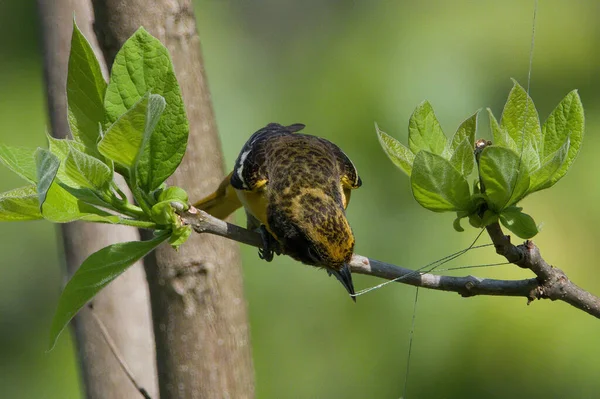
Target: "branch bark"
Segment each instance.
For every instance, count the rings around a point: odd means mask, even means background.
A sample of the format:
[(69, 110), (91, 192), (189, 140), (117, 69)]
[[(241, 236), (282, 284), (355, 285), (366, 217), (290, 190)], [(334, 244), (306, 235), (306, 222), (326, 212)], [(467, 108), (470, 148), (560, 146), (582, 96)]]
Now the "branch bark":
[[(157, 389), (154, 343), (151, 324), (148, 290), (141, 262), (138, 262), (94, 298), (94, 312), (103, 323), (138, 382), (152, 396), (156, 397)], [(93, 47), (98, 47), (91, 32), (92, 14), (91, 4), (86, 1), (64, 0), (38, 0), (38, 8), (44, 51), (44, 69), (47, 92), (47, 100), (52, 136), (63, 138), (70, 134), (67, 118), (66, 79), (73, 17), (75, 13), (80, 28), (90, 40)], [(100, 332), (90, 310), (86, 308), (80, 311), (74, 320), (75, 340), (86, 397), (91, 399), (102, 398), (128, 399), (138, 397), (139, 393), (122, 369)], [(139, 240), (138, 230), (128, 227), (76, 222), (60, 225), (68, 274), (72, 275), (83, 261), (92, 253), (113, 243)]]
[[(193, 236), (177, 253), (165, 244), (144, 260), (150, 291), (155, 331), (160, 394), (161, 399), (178, 398), (209, 398), (218, 397), (249, 398), (254, 396), (253, 371), (249, 338), (249, 330), (242, 284), (239, 250), (235, 242), (212, 236)], [(111, 65), (117, 51), (129, 36), (142, 25), (169, 49), (182, 91), (191, 131), (185, 159), (167, 183), (184, 187), (192, 198), (203, 198), (222, 179), (224, 172), (222, 155), (204, 69), (191, 0), (161, 0), (150, 4), (144, 0), (93, 0), (96, 19), (95, 30), (108, 64)]]
[[(561, 300), (600, 319), (600, 299), (571, 282), (561, 269), (552, 267), (541, 257), (539, 249), (530, 240), (519, 246), (511, 244), (509, 236), (505, 236), (498, 223), (486, 227), (498, 254), (520, 267), (530, 269), (538, 277), (524, 280), (508, 280), (486, 279), (472, 276), (456, 277), (424, 273), (390, 264), (355, 254), (349, 264), (353, 273), (370, 275), (419, 287), (445, 291), (456, 292), (465, 297), (480, 295), (509, 296), (519, 296), (528, 298), (529, 302), (539, 299)], [(261, 235), (216, 218), (191, 206), (187, 211), (179, 210), (182, 222), (191, 226), (198, 233), (208, 233), (228, 238), (252, 246), (263, 247)]]

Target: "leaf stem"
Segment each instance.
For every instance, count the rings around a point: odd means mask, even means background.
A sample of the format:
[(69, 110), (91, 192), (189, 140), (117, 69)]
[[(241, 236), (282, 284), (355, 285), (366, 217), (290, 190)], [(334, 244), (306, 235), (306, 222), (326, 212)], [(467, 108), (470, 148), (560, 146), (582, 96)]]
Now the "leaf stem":
[(159, 229), (159, 225), (154, 222), (132, 219), (125, 218), (121, 218), (118, 223), (118, 224), (130, 226), (140, 228), (157, 230)]

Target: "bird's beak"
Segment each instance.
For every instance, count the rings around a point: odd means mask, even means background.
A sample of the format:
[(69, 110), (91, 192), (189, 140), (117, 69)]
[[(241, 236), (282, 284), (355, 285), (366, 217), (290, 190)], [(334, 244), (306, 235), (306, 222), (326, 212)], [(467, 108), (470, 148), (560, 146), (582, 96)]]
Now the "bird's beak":
[(342, 284), (351, 296), (352, 300), (356, 302), (355, 292), (353, 284), (351, 272), (349, 266), (346, 264), (344, 264), (339, 271), (332, 269), (327, 269), (328, 275), (334, 275)]

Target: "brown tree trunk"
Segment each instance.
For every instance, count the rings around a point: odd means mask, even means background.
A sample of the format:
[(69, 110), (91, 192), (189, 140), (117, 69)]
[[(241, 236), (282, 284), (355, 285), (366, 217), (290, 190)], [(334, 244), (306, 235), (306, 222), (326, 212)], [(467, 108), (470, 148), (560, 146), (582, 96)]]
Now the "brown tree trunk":
[[(156, 344), (160, 394), (162, 399), (179, 398), (248, 398), (254, 396), (253, 373), (246, 306), (243, 294), (239, 253), (236, 243), (215, 236), (195, 234), (176, 252), (166, 245), (160, 246), (154, 255), (146, 258), (145, 264), (150, 290)], [(96, 17), (95, 30), (108, 64), (112, 63), (117, 51), (128, 37), (141, 25), (166, 45), (172, 57), (176, 73), (182, 92), (190, 125), (190, 136), (186, 156), (169, 184), (181, 186), (188, 191), (191, 199), (201, 198), (216, 187), (224, 175), (222, 155), (204, 69), (191, 0), (161, 0), (149, 3), (144, 0), (93, 0)]]
[[(157, 385), (155, 355), (148, 290), (142, 264), (138, 262), (96, 296), (93, 302), (95, 314), (102, 320), (123, 357), (140, 385), (144, 387), (152, 397), (157, 397)], [(56, 137), (64, 137), (68, 135), (66, 88), (67, 71), (73, 16), (76, 16), (79, 27), (95, 47), (95, 41), (92, 32), (92, 7), (88, 1), (76, 0), (38, 0), (38, 9), (43, 41), (47, 101), (52, 134)], [(129, 380), (101, 335), (97, 324), (89, 310), (85, 308), (74, 318), (75, 340), (87, 398), (129, 399), (141, 396)], [(82, 262), (92, 253), (108, 245), (118, 242), (139, 240), (138, 231), (132, 228), (77, 222), (61, 225), (68, 274), (72, 275)]]

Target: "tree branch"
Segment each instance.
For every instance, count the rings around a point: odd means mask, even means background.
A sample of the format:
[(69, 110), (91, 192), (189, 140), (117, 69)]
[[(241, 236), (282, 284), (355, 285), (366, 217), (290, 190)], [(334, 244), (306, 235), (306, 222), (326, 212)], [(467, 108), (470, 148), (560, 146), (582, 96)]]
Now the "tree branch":
[[(244, 296), (239, 250), (234, 242), (206, 235), (197, 235), (178, 251), (165, 244), (145, 258), (144, 263), (149, 287), (156, 346), (159, 392), (160, 399), (183, 398), (214, 398), (219, 397), (254, 398), (254, 373), (251, 354), (250, 333)], [(185, 157), (175, 173), (168, 179), (167, 184), (184, 188), (192, 198), (203, 198), (224, 177), (224, 164), (203, 61), (192, 0), (161, 0), (149, 3), (145, 0), (92, 0), (95, 12), (95, 31), (108, 65), (112, 65), (118, 49), (142, 25), (168, 48), (184, 101), (190, 132)]]
[(531, 293), (531, 298), (558, 300), (563, 301), (600, 319), (600, 299), (571, 282), (563, 271), (548, 264), (542, 257), (539, 249), (532, 241), (528, 240), (523, 244), (516, 246), (511, 243), (510, 236), (504, 235), (500, 226), (497, 222), (486, 227), (498, 254), (520, 267), (530, 269), (537, 277), (538, 284)]
[[(402, 283), (425, 288), (459, 293), (463, 298), (479, 295), (510, 296), (519, 296), (528, 298), (529, 302), (539, 299), (561, 300), (600, 319), (600, 299), (572, 283), (562, 271), (547, 264), (541, 256), (538, 248), (530, 240), (519, 246), (511, 244), (510, 237), (504, 235), (499, 225), (495, 223), (486, 227), (498, 254), (520, 267), (532, 270), (537, 277), (523, 280), (508, 280), (486, 279), (473, 276), (456, 277), (424, 273), (390, 264), (355, 254), (350, 263), (351, 270), (355, 273), (374, 276)], [(260, 234), (226, 222), (192, 206), (186, 211), (178, 210), (183, 223), (190, 225), (198, 233), (208, 233), (218, 235), (242, 243), (260, 248), (263, 244)]]

